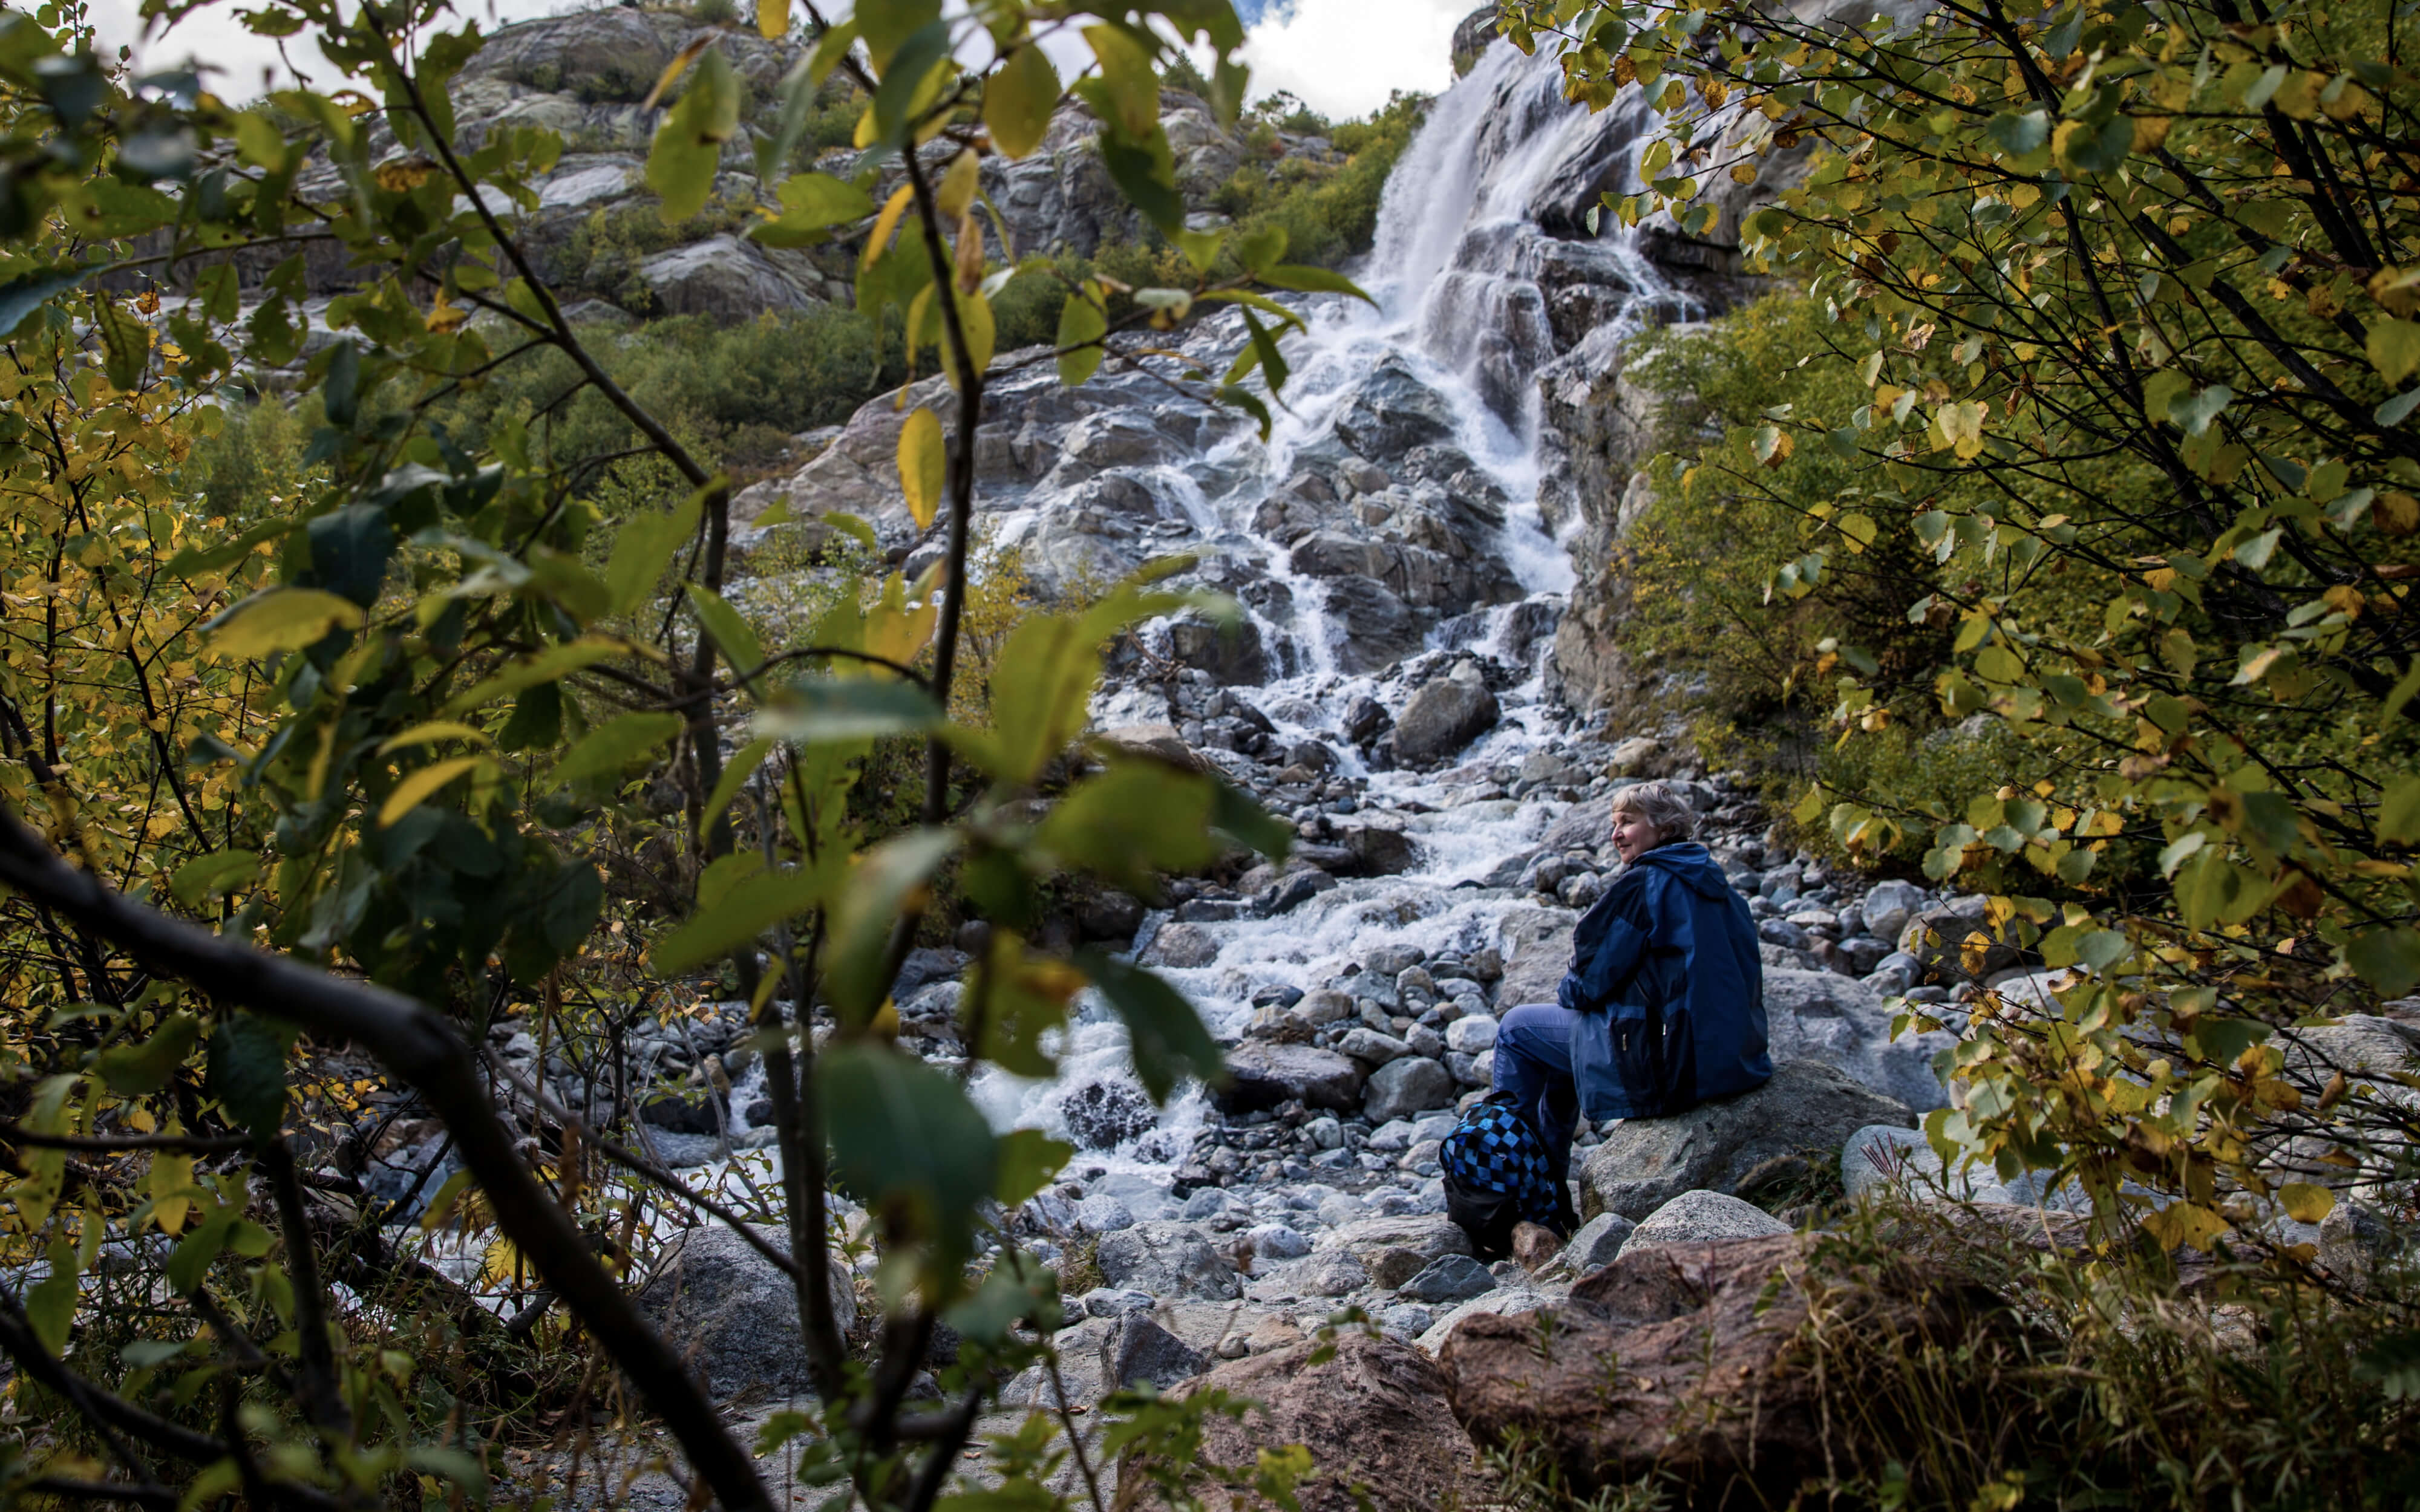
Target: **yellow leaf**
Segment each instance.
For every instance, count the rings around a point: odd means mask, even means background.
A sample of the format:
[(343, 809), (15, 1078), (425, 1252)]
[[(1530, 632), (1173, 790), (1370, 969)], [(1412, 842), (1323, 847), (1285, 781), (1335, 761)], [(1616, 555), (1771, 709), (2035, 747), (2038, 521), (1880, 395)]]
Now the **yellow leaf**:
[(937, 415), (927, 408), (920, 407), (909, 415), (901, 431), (898, 446), (898, 463), (903, 492), (909, 511), (920, 530), (929, 529), (937, 516), (946, 481), (946, 452), (942, 429)]
[(2335, 1206), (2335, 1196), (2329, 1189), (2315, 1183), (2286, 1183), (2277, 1194), (2288, 1216), (2300, 1223), (2318, 1224), (2325, 1218)]
[(1753, 163), (1743, 162), (1733, 166), (1730, 171), (1730, 177), (1732, 182), (1743, 185), (1753, 183), (1758, 176), (1758, 169)]
[(861, 267), (870, 269), (889, 244), (909, 205), (912, 195), (912, 185), (903, 183), (883, 206), (868, 237), (861, 259)]
[(972, 206), (979, 185), (979, 158), (971, 148), (963, 148), (945, 171), (936, 192), (936, 206), (945, 219), (954, 220), (964, 216)]
[(641, 110), (652, 110), (683, 71), (712, 43), (714, 34), (708, 33), (692, 39), (669, 62), (642, 103)]
[(1023, 158), (1038, 148), (1062, 93), (1062, 85), (1054, 66), (1040, 47), (1030, 41), (1011, 54), (986, 82), (983, 118), (995, 147), (1010, 159)]
[(424, 321), (425, 328), (432, 332), (445, 334), (458, 330), (469, 318), (469, 312), (449, 302), (441, 291)]
[(490, 764), (487, 758), (474, 756), (450, 759), (414, 771), (402, 779), (381, 807), (378, 818), (379, 827), (390, 826), (455, 779), (477, 768)]
[(322, 590), (287, 587), (270, 590), (243, 601), (220, 619), (208, 646), (211, 654), (231, 658), (256, 657), (283, 650), (297, 650), (315, 644), (333, 629), (359, 627), (365, 618), (363, 609), (351, 601)]
[(789, 23), (789, 0), (758, 0), (756, 14), (760, 35), (768, 39), (778, 39), (787, 32)]

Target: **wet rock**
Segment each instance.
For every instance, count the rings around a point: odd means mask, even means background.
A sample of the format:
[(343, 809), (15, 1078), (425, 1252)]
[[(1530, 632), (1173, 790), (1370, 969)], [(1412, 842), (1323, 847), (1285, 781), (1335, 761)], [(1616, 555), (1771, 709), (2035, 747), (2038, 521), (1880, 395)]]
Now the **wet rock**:
[(1123, 1389), (1145, 1382), (1165, 1389), (1202, 1373), (1209, 1365), (1209, 1357), (1189, 1346), (1144, 1312), (1131, 1312), (1123, 1316), (1100, 1347), (1102, 1379), (1106, 1389)]
[(1366, 694), (1357, 694), (1347, 708), (1343, 720), (1343, 731), (1356, 743), (1366, 747), (1392, 728), (1392, 721), (1383, 705)]
[(1171, 922), (1161, 927), (1143, 954), (1143, 964), (1185, 969), (1209, 965), (1217, 960), (1219, 949), (1218, 940), (1194, 923)]
[(1791, 1226), (1739, 1197), (1711, 1191), (1690, 1191), (1671, 1199), (1640, 1221), (1623, 1246), (1621, 1255), (1665, 1246), (1739, 1239), (1755, 1239), (1791, 1232)]
[(1157, 1112), (1140, 1085), (1119, 1079), (1087, 1083), (1073, 1089), (1061, 1099), (1060, 1107), (1071, 1136), (1080, 1149), (1107, 1150), (1156, 1126)]
[(1336, 651), (1339, 670), (1348, 672), (1382, 671), (1421, 646), (1424, 627), (1409, 605), (1392, 591), (1371, 577), (1352, 576), (1328, 579), (1326, 584), (1327, 612), (1344, 632)]
[(1145, 905), (1132, 895), (1116, 889), (1104, 889), (1086, 896), (1078, 905), (1075, 920), (1084, 939), (1121, 944), (1130, 941), (1144, 920), (1147, 911)]
[(700, 1093), (681, 1095), (666, 1094), (649, 1098), (639, 1105), (639, 1118), (655, 1128), (683, 1134), (713, 1136), (721, 1133), (720, 1108), (712, 1093)]
[(1497, 702), (1473, 670), (1467, 676), (1457, 673), (1431, 681), (1416, 691), (1398, 716), (1394, 734), (1398, 756), (1408, 763), (1425, 763), (1452, 753), (1493, 726), (1498, 717)]
[[(1471, 1444), (1447, 1406), (1447, 1381), (1424, 1353), (1397, 1339), (1345, 1334), (1328, 1347), (1307, 1341), (1220, 1364), (1187, 1390), (1216, 1389), (1257, 1404), (1239, 1420), (1217, 1412), (1205, 1415), (1198, 1459), (1202, 1464), (1255, 1466), (1261, 1450), (1274, 1444), (1299, 1443), (1308, 1448), (1314, 1470), (1295, 1489), (1304, 1512), (1432, 1512), (1441, 1507), (1484, 1505), (1491, 1492), (1477, 1470)], [(1164, 1505), (1139, 1467), (1122, 1461), (1114, 1512), (1138, 1512)], [(1257, 1505), (1246, 1483), (1227, 1490), (1207, 1490), (1203, 1501), (1220, 1505)], [(1257, 1350), (1258, 1331), (1247, 1342)]]
[(1423, 1111), (1449, 1106), (1455, 1098), (1454, 1075), (1436, 1060), (1407, 1056), (1383, 1066), (1372, 1074), (1364, 1091), (1361, 1113), (1374, 1124)]
[(1730, 1193), (1753, 1167), (1775, 1156), (1835, 1149), (1858, 1129), (1876, 1122), (1913, 1126), (1915, 1117), (1905, 1105), (1861, 1086), (1834, 1067), (1812, 1061), (1781, 1065), (1769, 1082), (1744, 1094), (1708, 1102), (1672, 1118), (1623, 1120), (1589, 1152), (1579, 1173), (1582, 1215), (1611, 1211), (1638, 1222), (1683, 1192), (1701, 1189)]
[(1368, 825), (1339, 827), (1342, 840), (1357, 862), (1358, 872), (1368, 875), (1395, 875), (1411, 871), (1418, 862), (1418, 846), (1411, 837), (1400, 829), (1388, 825)]
[[(669, 1245), (658, 1273), (638, 1294), (637, 1305), (667, 1338), (675, 1340), (718, 1399), (751, 1392), (783, 1397), (811, 1388), (799, 1345), (796, 1283), (729, 1227), (717, 1224), (686, 1230)], [(835, 1261), (830, 1271), (830, 1290), (835, 1317), (845, 1333), (857, 1325), (856, 1297), (845, 1266)], [(786, 1234), (769, 1226), (752, 1226), (753, 1232), (778, 1251), (787, 1255)]]
[(970, 963), (971, 958), (966, 951), (943, 948), (920, 948), (909, 951), (892, 989), (894, 996), (903, 1001), (931, 983), (955, 980)]
[(1239, 1113), (1273, 1108), (1290, 1101), (1334, 1111), (1352, 1111), (1358, 1105), (1367, 1077), (1361, 1068), (1344, 1055), (1309, 1045), (1247, 1041), (1227, 1057), (1228, 1083), (1213, 1094), (1218, 1104), (1225, 1112)]
[(1192, 1297), (1224, 1301), (1238, 1298), (1241, 1285), (1233, 1269), (1200, 1229), (1182, 1224), (1150, 1220), (1103, 1236), (1095, 1251), (1095, 1262), (1105, 1281), (1111, 1286), (1140, 1289), (1159, 1298)]
[(1337, 438), (1364, 458), (1382, 463), (1424, 443), (1450, 440), (1455, 428), (1451, 409), (1441, 395), (1416, 376), (1401, 358), (1386, 358), (1364, 378), (1336, 421)]
[[(1458, 1322), (1440, 1351), (1455, 1414), (1481, 1447), (1500, 1446), (1519, 1435), (1544, 1451), (1578, 1497), (1653, 1474), (1677, 1504), (1722, 1512), (1790, 1503), (1807, 1478), (1876, 1473), (1925, 1427), (1894, 1417), (1890, 1394), (1826, 1400), (1825, 1391), (1854, 1391), (1863, 1371), (1932, 1350), (1993, 1349), (2018, 1332), (2004, 1306), (1987, 1291), (1893, 1256), (1860, 1262), (1798, 1235), (1627, 1252), (1612, 1266), (1578, 1283), (1547, 1329), (1535, 1319), (1475, 1316)], [(1855, 1327), (1825, 1331), (1834, 1358), (1819, 1372), (1804, 1357), (1811, 1298), (1833, 1319), (1855, 1318)], [(1621, 1380), (1608, 1390), (1603, 1363), (1619, 1358)]]
[(1410, 1301), (1434, 1304), (1455, 1304), (1497, 1288), (1497, 1283), (1486, 1267), (1467, 1256), (1447, 1255), (1431, 1262), (1399, 1287), (1397, 1294)]
[(1246, 1230), (1243, 1237), (1251, 1245), (1255, 1258), (1275, 1261), (1299, 1258), (1311, 1253), (1311, 1242), (1296, 1229), (1281, 1223), (1258, 1224)]
[(1113, 1319), (1133, 1313), (1150, 1313), (1156, 1305), (1156, 1301), (1148, 1292), (1105, 1287), (1093, 1288), (1078, 1299), (1077, 1310), (1089, 1317)]

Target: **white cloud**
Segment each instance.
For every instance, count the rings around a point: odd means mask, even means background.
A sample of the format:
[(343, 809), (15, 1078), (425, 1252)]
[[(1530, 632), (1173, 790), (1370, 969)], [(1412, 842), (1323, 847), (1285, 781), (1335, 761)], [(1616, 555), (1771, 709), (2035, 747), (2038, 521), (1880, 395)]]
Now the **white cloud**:
[(1439, 94), (1451, 84), (1450, 39), (1455, 24), (1474, 8), (1473, 0), (1297, 0), (1281, 14), (1273, 14), (1250, 30), (1243, 54), (1253, 70), (1253, 98), (1280, 89), (1290, 91), (1320, 113), (1338, 119), (1363, 115), (1384, 104), (1395, 88)]

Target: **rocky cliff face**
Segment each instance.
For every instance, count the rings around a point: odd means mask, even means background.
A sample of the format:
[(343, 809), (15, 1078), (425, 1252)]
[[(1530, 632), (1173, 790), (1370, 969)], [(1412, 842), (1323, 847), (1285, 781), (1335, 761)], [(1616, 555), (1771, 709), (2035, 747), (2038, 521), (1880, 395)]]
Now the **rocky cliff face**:
[[(688, 226), (662, 228), (643, 181), (644, 161), (662, 115), (642, 105), (661, 71), (689, 41), (710, 34), (746, 86), (743, 124), (771, 131), (784, 79), (805, 52), (791, 39), (767, 40), (750, 26), (708, 27), (677, 13), (614, 7), (501, 27), (460, 70), (451, 91), (462, 146), (474, 148), (500, 129), (543, 126), (563, 137), (565, 153), (537, 187), (538, 207), (507, 213), (552, 282), (578, 287), (589, 284), (601, 241), (635, 265), (606, 292), (637, 314), (692, 315), (730, 320), (853, 298), (854, 248), (846, 242), (807, 251), (765, 248), (744, 237), (745, 219), (713, 207)], [(1139, 239), (1144, 225), (1115, 193), (1094, 147), (1100, 124), (1073, 100), (1059, 111), (1039, 150), (1020, 162), (987, 158), (983, 179), (1018, 255), (1068, 251), (1089, 256), (1106, 241)], [(1291, 162), (1322, 166), (1342, 161), (1326, 138), (1280, 132), (1257, 137), (1221, 126), (1209, 105), (1188, 93), (1167, 92), (1162, 114), (1197, 227), (1220, 223), (1210, 197), (1249, 158), (1278, 168)], [(754, 194), (752, 149), (745, 131), (725, 148), (716, 186), (722, 202), (744, 206)], [(341, 250), (316, 247), (306, 260), (306, 286), (321, 297), (352, 286)], [(845, 147), (822, 152), (814, 166), (846, 179), (871, 165)], [(323, 158), (297, 180), (304, 194), (337, 194), (342, 185)], [(408, 156), (382, 119), (371, 127), (373, 162)], [(246, 285), (256, 285), (284, 255), (263, 253), (238, 259)], [(895, 159), (876, 172), (877, 199), (894, 188), (903, 173)], [(943, 141), (924, 149), (936, 170), (956, 147)]]

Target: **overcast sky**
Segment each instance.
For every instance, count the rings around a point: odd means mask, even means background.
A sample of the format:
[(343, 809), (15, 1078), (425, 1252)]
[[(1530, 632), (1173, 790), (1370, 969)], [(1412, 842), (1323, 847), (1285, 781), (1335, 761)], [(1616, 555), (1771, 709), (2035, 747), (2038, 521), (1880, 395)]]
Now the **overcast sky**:
[[(1380, 106), (1395, 88), (1435, 93), (1450, 83), (1449, 47), (1451, 29), (1476, 0), (1249, 0), (1239, 10), (1263, 13), (1251, 28), (1245, 54), (1252, 66), (1254, 97), (1285, 88), (1326, 115), (1343, 119)], [(194, 59), (219, 70), (210, 82), (225, 97), (242, 101), (259, 94), (266, 69), (284, 70), (274, 43), (249, 34), (235, 19), (232, 0), (212, 6), (163, 36), (142, 39), (138, 0), (93, 0), (93, 12), (103, 46), (135, 45), (138, 65), (158, 68)], [(578, 8), (562, 0), (455, 0), (458, 11), (479, 18), (485, 27)], [(297, 38), (294, 61), (307, 70), (325, 67), (315, 48)]]

